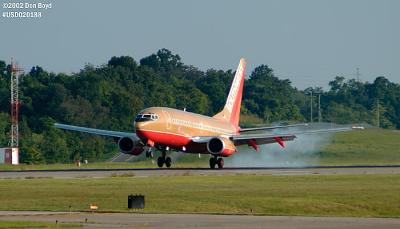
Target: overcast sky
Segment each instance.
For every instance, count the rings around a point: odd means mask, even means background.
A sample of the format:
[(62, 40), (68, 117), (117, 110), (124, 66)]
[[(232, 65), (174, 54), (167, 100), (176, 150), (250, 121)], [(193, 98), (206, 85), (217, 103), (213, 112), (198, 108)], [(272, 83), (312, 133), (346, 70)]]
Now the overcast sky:
[[(104, 64), (113, 56), (128, 55), (133, 57), (138, 61), (162, 48), (166, 48), (181, 56), (183, 62), (198, 67), (203, 70), (211, 68), (227, 70), (235, 68), (241, 56), (248, 60), (247, 76), (257, 65), (266, 64), (272, 68), (278, 77), (290, 79), (296, 87), (303, 89), (309, 86), (325, 86), (338, 74), (355, 79), (356, 69), (360, 69), (360, 80), (371, 81), (376, 77), (382, 75), (395, 82), (400, 83), (400, 1), (378, 0), (374, 1), (360, 0), (301, 0), (248, 1), (218, 0), (158, 0), (129, 1), (93, 0), (67, 0), (40, 1), (24, 0), (31, 3), (43, 2), (52, 3), (52, 9), (42, 10), (42, 19), (13, 19), (0, 17), (0, 59), (8, 62), (12, 56), (28, 71), (34, 64), (54, 72), (78, 72), (87, 62), (96, 65)], [(10, 11), (2, 6), (0, 12)]]

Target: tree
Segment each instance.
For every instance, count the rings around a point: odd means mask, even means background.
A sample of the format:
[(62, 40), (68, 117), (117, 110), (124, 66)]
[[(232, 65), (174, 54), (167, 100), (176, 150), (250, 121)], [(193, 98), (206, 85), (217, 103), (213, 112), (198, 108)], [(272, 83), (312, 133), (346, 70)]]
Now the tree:
[(329, 86), (331, 87), (331, 91), (336, 92), (338, 91), (343, 87), (345, 79), (343, 76), (336, 76), (334, 80), (329, 82)]
[(140, 64), (151, 68), (156, 71), (167, 72), (183, 67), (181, 60), (179, 55), (176, 55), (172, 54), (172, 52), (167, 49), (162, 49), (157, 52), (157, 54), (153, 54), (140, 60)]
[[(57, 122), (118, 131), (133, 131), (133, 120), (136, 114), (146, 107), (157, 106), (165, 106), (213, 116), (223, 108), (234, 76), (234, 71), (213, 69), (203, 71), (193, 66), (185, 65), (178, 54), (173, 53), (167, 49), (162, 49), (141, 59), (139, 64), (130, 56), (111, 57), (106, 64), (98, 66), (87, 64), (79, 72), (69, 74), (48, 72), (40, 66), (34, 66), (29, 73), (21, 76), (20, 87), (21, 106), (20, 110), (21, 158), (25, 163), (41, 163), (70, 162), (76, 159), (104, 160), (117, 151), (114, 140), (84, 134), (70, 133), (54, 129), (53, 123)], [(310, 114), (310, 92), (321, 94), (321, 104), (324, 120), (340, 123), (354, 123), (365, 122), (376, 124), (377, 105), (376, 101), (379, 100), (379, 114), (380, 126), (384, 128), (400, 128), (400, 85), (390, 81), (383, 76), (377, 77), (372, 83), (349, 79), (339, 76), (329, 83), (331, 89), (324, 91), (320, 88), (309, 88), (301, 91), (292, 86), (290, 80), (276, 77), (273, 70), (267, 65), (260, 65), (245, 79), (241, 112), (241, 124), (248, 125), (286, 121), (291, 122), (303, 122)], [(0, 144), (7, 145), (9, 137), (10, 81), (11, 66), (0, 60)], [(313, 109), (317, 112), (317, 101)]]
[(255, 70), (250, 74), (250, 79), (245, 82), (244, 95), (245, 105), (249, 111), (256, 114), (268, 122), (272, 122), (286, 120), (293, 120), (297, 121), (304, 120), (304, 116), (300, 113), (300, 109), (296, 107), (297, 94), (298, 94), (297, 90), (292, 87), (290, 80), (281, 80), (273, 75), (273, 70), (266, 65), (262, 65), (255, 68)]
[(114, 56), (108, 61), (108, 65), (113, 67), (117, 67), (119, 66), (128, 68), (132, 69), (136, 69), (137, 65), (137, 64), (133, 58), (128, 56), (122, 56), (118, 57)]
[(32, 164), (40, 164), (45, 162), (43, 156), (38, 149), (30, 147), (22, 148), (21, 147), (20, 154), (20, 161), (21, 163)]
[(8, 134), (10, 127), (10, 118), (8, 114), (6, 113), (0, 112), (0, 147), (3, 147), (9, 144), (8, 143), (9, 138)]

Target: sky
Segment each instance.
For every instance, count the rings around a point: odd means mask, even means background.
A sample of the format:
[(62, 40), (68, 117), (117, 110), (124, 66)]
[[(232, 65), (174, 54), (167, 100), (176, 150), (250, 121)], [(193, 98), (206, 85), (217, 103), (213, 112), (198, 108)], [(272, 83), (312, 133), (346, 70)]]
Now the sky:
[[(250, 75), (256, 66), (266, 64), (274, 70), (276, 76), (283, 79), (290, 79), (295, 87), (302, 89), (312, 86), (321, 86), (328, 90), (328, 82), (338, 75), (348, 78), (357, 78), (356, 71), (359, 67), (359, 80), (372, 82), (377, 76), (384, 76), (393, 82), (400, 83), (400, 1), (392, 0), (329, 0), (250, 0), (246, 1), (230, 0), (112, 0), (63, 0), (43, 1), (24, 0), (23, 3), (51, 3), (51, 9), (5, 9), (3, 3), (12, 1), (0, 0), (2, 4), (0, 10), (0, 59), (9, 62), (12, 57), (28, 72), (33, 65), (38, 65), (49, 71), (70, 73), (77, 72), (88, 63), (98, 66), (106, 63), (113, 56), (129, 55), (138, 61), (162, 48), (166, 48), (179, 55), (183, 63), (198, 67), (203, 71), (211, 68), (223, 70), (235, 69), (241, 57), (246, 58), (248, 63), (246, 75)], [(3, 18), (3, 13), (9, 11), (38, 11), (42, 13), (42, 18)]]

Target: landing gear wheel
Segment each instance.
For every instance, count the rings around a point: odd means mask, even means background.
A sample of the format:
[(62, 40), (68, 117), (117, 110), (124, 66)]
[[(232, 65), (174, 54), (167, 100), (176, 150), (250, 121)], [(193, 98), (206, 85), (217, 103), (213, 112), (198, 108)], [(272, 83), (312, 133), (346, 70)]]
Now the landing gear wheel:
[(215, 159), (217, 158), (211, 157), (209, 160), (209, 164), (211, 169), (214, 169), (216, 165), (217, 160)]
[(166, 162), (165, 161), (164, 157), (158, 157), (157, 164), (159, 168), (160, 166), (160, 168), (164, 166), (162, 165)]
[(220, 169), (222, 169), (224, 165), (224, 161), (223, 158), (219, 158), (217, 162), (219, 170)]
[(170, 168), (171, 166), (172, 161), (170, 157), (167, 157), (165, 160), (165, 164), (167, 168)]

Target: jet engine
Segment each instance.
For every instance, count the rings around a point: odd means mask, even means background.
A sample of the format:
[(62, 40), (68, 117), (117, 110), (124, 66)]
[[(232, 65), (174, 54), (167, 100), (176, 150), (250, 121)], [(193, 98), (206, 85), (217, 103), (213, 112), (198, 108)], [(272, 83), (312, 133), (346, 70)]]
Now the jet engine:
[(118, 140), (118, 145), (120, 152), (127, 154), (136, 155), (140, 155), (144, 150), (144, 148), (141, 144), (137, 144), (139, 143), (138, 140), (134, 139), (130, 137), (123, 137)]
[(212, 154), (217, 154), (217, 155), (221, 153), (225, 147), (225, 145), (223, 141), (219, 138), (215, 137), (215, 138), (210, 139), (208, 143), (207, 144), (207, 150)]
[(228, 156), (236, 152), (236, 148), (232, 142), (229, 139), (217, 137), (213, 137), (215, 138), (211, 138), (207, 143), (207, 148), (208, 152), (214, 155), (227, 156)]

